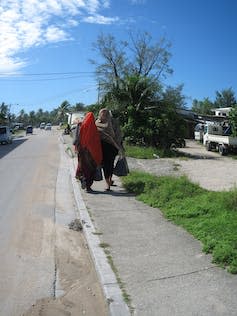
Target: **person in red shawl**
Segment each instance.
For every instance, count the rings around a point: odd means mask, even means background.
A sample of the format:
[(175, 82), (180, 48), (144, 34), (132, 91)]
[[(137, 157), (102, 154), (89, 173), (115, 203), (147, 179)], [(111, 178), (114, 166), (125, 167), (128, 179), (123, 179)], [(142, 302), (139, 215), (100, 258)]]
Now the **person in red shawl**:
[(102, 153), (101, 142), (99, 133), (95, 124), (95, 120), (93, 112), (87, 113), (80, 126), (79, 132), (77, 136), (79, 141), (77, 142), (79, 146), (75, 149), (79, 152), (78, 153), (79, 158), (77, 171), (76, 176), (80, 175), (80, 179), (82, 183), (82, 187), (86, 188), (87, 192), (94, 192), (91, 188), (96, 172), (96, 168), (101, 164), (102, 160)]

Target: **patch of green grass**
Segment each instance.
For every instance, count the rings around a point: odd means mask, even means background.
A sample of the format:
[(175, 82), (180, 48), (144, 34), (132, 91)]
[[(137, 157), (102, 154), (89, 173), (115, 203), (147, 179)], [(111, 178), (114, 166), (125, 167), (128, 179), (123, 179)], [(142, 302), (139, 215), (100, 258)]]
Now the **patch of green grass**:
[(167, 176), (157, 177), (141, 172), (131, 172), (127, 177), (122, 178), (123, 184), (127, 191), (135, 194), (139, 200), (153, 207), (159, 208), (168, 219), (183, 227), (196, 238), (202, 242), (204, 252), (213, 254), (213, 262), (223, 267), (227, 267), (229, 272), (237, 274), (237, 188), (230, 191), (216, 192), (210, 191), (203, 189), (198, 185), (191, 182), (184, 176), (178, 177), (171, 177)]
[(130, 295), (126, 292), (124, 281), (123, 283), (118, 273), (118, 271), (114, 264), (113, 260), (111, 255), (107, 253), (107, 259), (115, 275), (119, 286), (122, 292), (122, 295), (124, 300), (128, 306), (131, 312), (133, 312), (133, 307), (131, 305), (131, 299)]
[(124, 300), (128, 306), (132, 316), (134, 309), (132, 306), (130, 294), (127, 293), (125, 286), (125, 284), (120, 277), (117, 269), (115, 265), (109, 249), (107, 249), (111, 247), (110, 246), (108, 243), (103, 242), (98, 245), (102, 248), (103, 248), (107, 258), (108, 262), (110, 265), (115, 275), (119, 286), (121, 290), (122, 294)]
[(103, 243), (105, 242), (99, 244), (100, 247), (105, 249), (106, 248), (110, 247), (111, 246), (107, 243)]
[(235, 152), (236, 153), (232, 153), (228, 155), (228, 157), (232, 157), (230, 158), (237, 160), (237, 153)]
[(184, 156), (176, 151), (164, 150), (152, 147), (144, 147), (140, 146), (128, 145), (126, 143), (125, 148), (126, 156), (135, 158), (140, 159), (153, 159), (158, 157), (162, 158), (169, 157), (175, 157)]

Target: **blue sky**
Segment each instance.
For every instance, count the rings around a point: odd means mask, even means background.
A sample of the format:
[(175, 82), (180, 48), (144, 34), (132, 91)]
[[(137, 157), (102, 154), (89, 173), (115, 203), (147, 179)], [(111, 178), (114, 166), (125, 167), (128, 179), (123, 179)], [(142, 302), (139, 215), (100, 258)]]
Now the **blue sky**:
[(41, 108), (50, 111), (59, 106), (64, 100), (68, 100), (72, 105), (78, 102), (88, 105), (97, 101), (97, 87), (93, 72), (95, 68), (89, 63), (90, 58), (97, 58), (92, 48), (92, 44), (101, 32), (105, 34), (112, 34), (118, 39), (127, 39), (128, 31), (148, 31), (152, 36), (153, 40), (157, 43), (163, 35), (172, 45), (170, 51), (172, 55), (170, 65), (174, 71), (172, 75), (168, 76), (164, 84), (174, 86), (184, 84), (183, 92), (187, 99), (187, 106), (191, 106), (193, 99), (203, 100), (207, 96), (212, 102), (215, 98), (215, 92), (230, 88), (237, 94), (237, 65), (236, 58), (237, 46), (236, 25), (237, 1), (232, 0), (60, 0), (0, 0), (0, 101), (12, 106), (11, 111), (17, 114), (22, 108), (27, 112)]

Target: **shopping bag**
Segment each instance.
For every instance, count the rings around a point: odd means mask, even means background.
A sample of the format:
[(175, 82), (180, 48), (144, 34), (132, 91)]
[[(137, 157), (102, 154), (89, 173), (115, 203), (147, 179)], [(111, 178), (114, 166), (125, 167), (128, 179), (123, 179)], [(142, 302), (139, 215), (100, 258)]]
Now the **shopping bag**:
[(120, 157), (117, 161), (113, 171), (113, 174), (120, 177), (120, 176), (124, 176), (128, 175), (129, 171), (128, 165), (127, 162), (126, 157)]
[(96, 171), (94, 176), (94, 180), (96, 181), (100, 181), (103, 180), (102, 170), (100, 166), (97, 166)]

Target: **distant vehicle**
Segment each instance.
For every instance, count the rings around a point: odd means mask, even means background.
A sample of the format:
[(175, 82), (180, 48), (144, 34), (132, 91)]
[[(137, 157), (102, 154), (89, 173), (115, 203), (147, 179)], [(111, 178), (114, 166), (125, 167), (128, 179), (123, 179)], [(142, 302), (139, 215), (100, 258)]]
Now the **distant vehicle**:
[(40, 129), (45, 129), (46, 123), (44, 122), (43, 121), (40, 125)]
[(51, 123), (47, 123), (45, 126), (45, 130), (51, 130), (52, 128), (52, 127)]
[(3, 144), (3, 143), (8, 144), (12, 143), (12, 134), (10, 128), (7, 126), (0, 126), (0, 143)]
[(26, 128), (26, 135), (29, 134), (33, 134), (33, 127), (30, 125), (29, 124)]
[(236, 136), (232, 136), (232, 134), (230, 126), (223, 126), (223, 124), (208, 124), (210, 125), (205, 125), (204, 130), (204, 132), (203, 143), (207, 150), (208, 151), (214, 150), (218, 151), (221, 155), (226, 155), (230, 152), (237, 152), (237, 138)]

